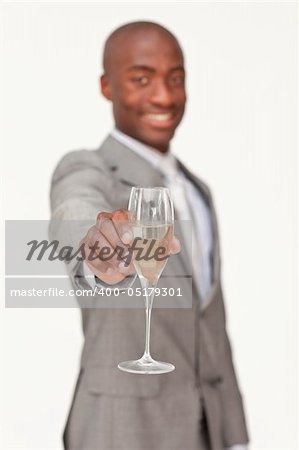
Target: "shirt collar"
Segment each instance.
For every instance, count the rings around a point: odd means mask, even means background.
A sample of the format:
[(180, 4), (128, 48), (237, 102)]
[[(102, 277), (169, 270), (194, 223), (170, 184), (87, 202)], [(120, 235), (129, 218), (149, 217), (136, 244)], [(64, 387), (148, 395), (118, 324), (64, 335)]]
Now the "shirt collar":
[(127, 135), (116, 128), (111, 131), (111, 136), (129, 148), (144, 159), (148, 161), (151, 165), (158, 169), (162, 174), (168, 178), (172, 178), (177, 175), (179, 171), (177, 161), (173, 154), (168, 151), (165, 155), (154, 148), (147, 145)]

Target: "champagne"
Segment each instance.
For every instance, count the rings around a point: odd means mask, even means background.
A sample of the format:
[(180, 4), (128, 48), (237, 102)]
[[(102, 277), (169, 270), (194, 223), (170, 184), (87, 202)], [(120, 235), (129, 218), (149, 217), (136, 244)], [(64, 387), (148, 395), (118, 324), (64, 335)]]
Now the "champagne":
[(132, 230), (135, 239), (138, 238), (138, 248), (134, 253), (134, 258), (133, 263), (139, 277), (147, 279), (151, 284), (156, 284), (167, 262), (168, 257), (170, 253), (170, 247), (173, 237), (173, 225), (169, 224), (162, 224), (164, 225), (150, 226), (135, 225)]

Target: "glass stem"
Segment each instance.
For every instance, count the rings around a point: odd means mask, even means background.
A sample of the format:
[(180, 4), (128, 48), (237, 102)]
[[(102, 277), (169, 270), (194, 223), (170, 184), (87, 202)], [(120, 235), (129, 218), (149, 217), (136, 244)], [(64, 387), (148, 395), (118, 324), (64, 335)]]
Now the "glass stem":
[(154, 291), (155, 287), (154, 285), (151, 285), (151, 283), (147, 281), (144, 285), (145, 291), (146, 292), (145, 299), (145, 311), (146, 315), (145, 334), (145, 350), (142, 359), (146, 359), (148, 361), (152, 361), (152, 359), (150, 353), (150, 332), (151, 318), (151, 314), (154, 296), (155, 295)]

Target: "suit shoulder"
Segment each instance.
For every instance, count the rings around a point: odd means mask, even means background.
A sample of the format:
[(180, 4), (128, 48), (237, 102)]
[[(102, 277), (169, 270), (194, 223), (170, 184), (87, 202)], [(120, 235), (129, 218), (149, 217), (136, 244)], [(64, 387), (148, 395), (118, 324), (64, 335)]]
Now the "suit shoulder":
[(94, 150), (81, 149), (77, 150), (71, 151), (65, 154), (59, 161), (56, 168), (67, 166), (73, 166), (78, 164), (82, 165), (86, 165), (91, 164), (98, 165), (102, 163), (103, 161), (98, 151)]
[(59, 160), (55, 168), (52, 176), (52, 180), (55, 181), (60, 178), (70, 173), (83, 170), (88, 168), (97, 170), (105, 172), (105, 163), (103, 159), (97, 150), (80, 149), (68, 152)]

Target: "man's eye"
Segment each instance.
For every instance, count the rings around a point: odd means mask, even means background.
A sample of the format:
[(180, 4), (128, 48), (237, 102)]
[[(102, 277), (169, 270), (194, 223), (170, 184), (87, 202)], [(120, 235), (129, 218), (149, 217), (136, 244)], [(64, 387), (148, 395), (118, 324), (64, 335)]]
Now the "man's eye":
[(132, 81), (141, 85), (147, 85), (149, 81), (149, 78), (145, 76), (140, 76), (132, 78)]
[(176, 75), (178, 76), (172, 76), (170, 79), (170, 84), (172, 85), (176, 85), (174, 86), (184, 84), (184, 77), (180, 75)]

